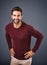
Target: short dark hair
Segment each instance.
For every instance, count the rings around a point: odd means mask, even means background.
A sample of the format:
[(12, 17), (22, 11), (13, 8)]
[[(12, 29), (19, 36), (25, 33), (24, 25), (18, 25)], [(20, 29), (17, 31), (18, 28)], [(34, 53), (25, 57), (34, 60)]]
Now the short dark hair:
[(22, 9), (18, 6), (14, 7), (13, 7), (11, 11), (11, 16), (13, 13), (13, 11), (20, 11), (22, 16)]

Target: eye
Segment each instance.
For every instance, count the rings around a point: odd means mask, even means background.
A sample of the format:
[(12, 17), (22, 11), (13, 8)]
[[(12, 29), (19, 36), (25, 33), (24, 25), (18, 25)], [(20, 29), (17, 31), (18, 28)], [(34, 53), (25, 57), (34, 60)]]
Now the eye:
[(19, 14), (18, 17), (20, 16)]
[(12, 15), (15, 16), (17, 15)]

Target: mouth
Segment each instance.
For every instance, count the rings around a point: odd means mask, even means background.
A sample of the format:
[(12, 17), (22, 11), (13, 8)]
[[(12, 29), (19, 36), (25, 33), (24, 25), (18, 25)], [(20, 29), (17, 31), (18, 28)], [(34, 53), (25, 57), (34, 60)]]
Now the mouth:
[(17, 19), (12, 20), (15, 22), (13, 23), (16, 23), (21, 22), (19, 21), (21, 20)]

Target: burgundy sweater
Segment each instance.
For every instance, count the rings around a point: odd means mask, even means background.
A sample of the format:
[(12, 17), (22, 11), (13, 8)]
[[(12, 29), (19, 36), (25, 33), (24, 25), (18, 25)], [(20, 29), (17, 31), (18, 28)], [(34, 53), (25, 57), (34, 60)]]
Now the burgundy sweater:
[(9, 49), (13, 48), (15, 52), (15, 56), (17, 59), (21, 59), (24, 60), (25, 59), (24, 56), (25, 53), (31, 50), (30, 48), (31, 40), (32, 35), (33, 37), (37, 38), (34, 48), (32, 50), (34, 52), (36, 52), (40, 45), (43, 38), (43, 35), (38, 31), (31, 26), (23, 22), (22, 23), (21, 27), (19, 28), (18, 29), (13, 27), (13, 22), (12, 22), (6, 26), (6, 37), (8, 44)]

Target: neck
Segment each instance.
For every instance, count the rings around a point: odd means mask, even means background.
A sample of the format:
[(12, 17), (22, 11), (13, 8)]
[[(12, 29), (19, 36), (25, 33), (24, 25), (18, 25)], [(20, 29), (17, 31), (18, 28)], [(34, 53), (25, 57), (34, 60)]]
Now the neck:
[(15, 28), (20, 28), (22, 24), (21, 20), (20, 22), (16, 24), (16, 23), (13, 22), (14, 29)]

